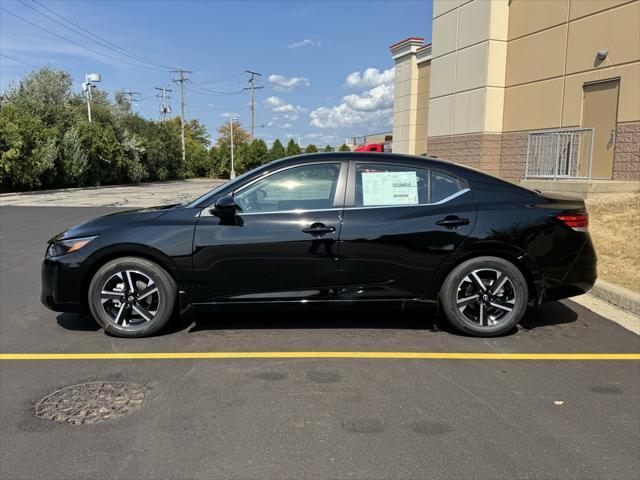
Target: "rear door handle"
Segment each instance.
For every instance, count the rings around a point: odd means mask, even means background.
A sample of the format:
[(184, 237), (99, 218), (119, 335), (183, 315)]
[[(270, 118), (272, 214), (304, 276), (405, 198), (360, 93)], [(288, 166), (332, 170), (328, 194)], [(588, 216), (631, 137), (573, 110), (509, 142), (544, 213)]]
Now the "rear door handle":
[(325, 225), (321, 223), (313, 223), (310, 227), (302, 229), (302, 232), (316, 236), (321, 236), (325, 234), (335, 232), (335, 227)]
[(456, 216), (448, 216), (443, 219), (436, 222), (437, 225), (446, 227), (447, 228), (452, 228), (454, 229), (461, 226), (468, 225), (470, 222), (470, 220), (465, 218), (460, 218)]

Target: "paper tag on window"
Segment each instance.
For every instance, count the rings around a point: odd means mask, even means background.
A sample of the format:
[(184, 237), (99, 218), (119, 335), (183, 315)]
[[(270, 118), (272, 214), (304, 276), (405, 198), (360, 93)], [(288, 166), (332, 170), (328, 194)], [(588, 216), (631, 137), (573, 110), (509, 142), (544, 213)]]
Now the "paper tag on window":
[(417, 176), (415, 171), (408, 172), (362, 172), (362, 184), (363, 206), (390, 205), (413, 205), (418, 204), (418, 193)]

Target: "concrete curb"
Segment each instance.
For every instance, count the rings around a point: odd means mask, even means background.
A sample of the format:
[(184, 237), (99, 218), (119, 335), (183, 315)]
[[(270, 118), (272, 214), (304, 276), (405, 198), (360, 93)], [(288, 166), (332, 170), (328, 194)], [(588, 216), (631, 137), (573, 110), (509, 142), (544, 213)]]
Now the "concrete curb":
[(597, 280), (595, 284), (589, 292), (589, 295), (615, 305), (624, 310), (637, 316), (640, 316), (640, 294), (634, 292), (626, 288), (601, 280)]

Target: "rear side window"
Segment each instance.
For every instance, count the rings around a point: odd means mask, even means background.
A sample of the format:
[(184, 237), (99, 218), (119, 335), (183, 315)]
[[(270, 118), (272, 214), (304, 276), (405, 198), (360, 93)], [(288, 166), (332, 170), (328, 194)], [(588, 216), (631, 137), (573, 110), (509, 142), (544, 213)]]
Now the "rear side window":
[(435, 203), (447, 198), (461, 190), (463, 187), (460, 181), (453, 177), (437, 171), (431, 171), (431, 194), (430, 203)]
[(358, 164), (356, 169), (355, 202), (356, 207), (423, 205), (438, 202), (456, 193), (464, 187), (461, 181), (449, 175), (440, 172), (417, 168), (397, 165), (363, 164)]
[(417, 205), (428, 203), (428, 170), (419, 169), (401, 166), (368, 164), (358, 164), (356, 172), (356, 180), (355, 203), (357, 207), (370, 206)]

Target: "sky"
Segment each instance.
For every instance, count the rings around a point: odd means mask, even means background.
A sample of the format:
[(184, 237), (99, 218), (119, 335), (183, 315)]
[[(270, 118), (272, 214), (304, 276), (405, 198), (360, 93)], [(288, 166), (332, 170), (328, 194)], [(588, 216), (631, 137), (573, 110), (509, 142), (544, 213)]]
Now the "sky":
[(346, 138), (391, 130), (393, 98), (393, 62), (389, 50), (391, 44), (411, 36), (425, 37), (425, 44), (431, 41), (432, 0), (342, 1), (269, 1), (142, 1), (110, 0), (100, 1), (0, 0), (0, 88), (3, 92), (10, 83), (37, 67), (47, 65), (68, 71), (74, 80), (74, 89), (79, 92), (86, 73), (100, 73), (103, 81), (97, 86), (111, 95), (118, 90), (141, 92), (133, 107), (142, 116), (159, 119), (159, 101), (155, 87), (165, 86), (172, 89), (170, 103), (172, 114), (179, 114), (179, 85), (171, 81), (178, 76), (168, 70), (180, 68), (193, 71), (185, 85), (186, 118), (197, 118), (205, 124), (215, 139), (215, 129), (231, 117), (237, 117), (245, 128), (249, 129), (250, 115), (247, 69), (261, 73), (254, 84), (265, 87), (255, 91), (256, 136), (270, 144), (275, 138), (300, 140), (301, 144), (340, 145)]

